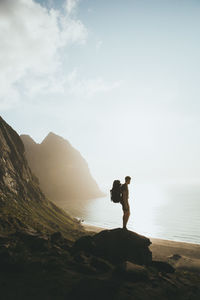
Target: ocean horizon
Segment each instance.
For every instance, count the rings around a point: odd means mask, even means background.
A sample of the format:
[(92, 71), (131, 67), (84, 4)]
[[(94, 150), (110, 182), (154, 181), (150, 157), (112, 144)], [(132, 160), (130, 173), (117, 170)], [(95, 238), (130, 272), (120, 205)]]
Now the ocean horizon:
[[(168, 240), (200, 244), (200, 184), (139, 184), (130, 188), (130, 195), (129, 199), (131, 214), (127, 226), (128, 229), (149, 237)], [(82, 218), (85, 224), (107, 228), (109, 229), (118, 227), (122, 227), (122, 211), (121, 204), (111, 202), (109, 192), (105, 197), (92, 200), (87, 207), (82, 208), (81, 216), (76, 215)]]

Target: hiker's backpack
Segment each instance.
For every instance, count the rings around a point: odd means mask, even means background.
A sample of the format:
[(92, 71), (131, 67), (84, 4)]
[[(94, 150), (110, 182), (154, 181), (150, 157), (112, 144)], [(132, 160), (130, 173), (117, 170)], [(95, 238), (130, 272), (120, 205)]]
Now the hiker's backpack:
[(119, 180), (114, 180), (112, 189), (110, 190), (111, 200), (112, 201), (115, 203), (119, 203), (122, 199), (122, 197), (121, 184)]

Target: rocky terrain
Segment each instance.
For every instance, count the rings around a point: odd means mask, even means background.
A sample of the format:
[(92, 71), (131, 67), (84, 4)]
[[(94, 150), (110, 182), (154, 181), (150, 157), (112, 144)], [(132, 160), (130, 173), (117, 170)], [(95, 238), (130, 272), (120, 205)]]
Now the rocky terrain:
[(133, 232), (119, 228), (108, 230), (102, 230), (98, 233), (85, 231), (78, 221), (70, 216), (46, 198), (39, 187), (37, 178), (33, 174), (29, 167), (24, 154), (24, 146), (18, 134), (0, 117), (0, 294), (2, 300), (25, 300), (29, 299), (48, 300), (77, 300), (81, 299), (96, 300), (130, 300), (134, 299), (141, 300), (171, 299), (182, 300), (195, 300), (200, 299), (200, 275), (198, 270), (194, 271), (185, 268), (177, 269), (175, 261), (179, 260), (180, 255), (174, 255), (169, 261), (152, 259), (151, 244), (150, 239)]
[(63, 208), (73, 211), (73, 208), (80, 208), (80, 204), (84, 206), (88, 203), (89, 199), (93, 199), (104, 195), (100, 190), (97, 184), (91, 175), (87, 162), (75, 148), (73, 148), (69, 142), (61, 137), (51, 132), (44, 139), (41, 144), (37, 144), (29, 135), (22, 135), (20, 136), (25, 146), (25, 155), (32, 172), (39, 178), (40, 187), (47, 197), (52, 201)]
[(130, 231), (117, 228), (117, 229), (100, 231), (101, 233), (85, 235), (73, 242), (63, 237), (59, 231), (52, 234), (40, 234), (34, 231), (18, 231), (5, 237), (0, 237), (0, 277), (1, 293), (2, 299), (28, 299), (59, 300), (63, 299), (74, 300), (89, 299), (105, 300), (160, 299), (197, 300), (200, 296), (200, 277), (199, 273), (188, 271), (175, 270), (171, 265), (163, 261), (153, 261), (149, 246), (151, 243), (149, 239), (138, 235)]

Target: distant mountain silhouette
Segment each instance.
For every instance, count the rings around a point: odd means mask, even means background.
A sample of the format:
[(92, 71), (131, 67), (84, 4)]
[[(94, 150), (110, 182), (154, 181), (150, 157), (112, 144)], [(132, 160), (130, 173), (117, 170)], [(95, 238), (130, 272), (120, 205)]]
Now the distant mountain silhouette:
[(20, 135), (25, 147), (25, 154), (32, 171), (39, 179), (41, 188), (48, 198), (58, 204), (65, 207), (74, 207), (83, 200), (85, 204), (87, 200), (103, 196), (103, 194), (100, 190), (97, 184), (91, 175), (86, 161), (76, 149), (72, 147), (68, 141), (61, 137), (51, 132), (44, 138), (41, 144), (37, 144), (29, 135)]

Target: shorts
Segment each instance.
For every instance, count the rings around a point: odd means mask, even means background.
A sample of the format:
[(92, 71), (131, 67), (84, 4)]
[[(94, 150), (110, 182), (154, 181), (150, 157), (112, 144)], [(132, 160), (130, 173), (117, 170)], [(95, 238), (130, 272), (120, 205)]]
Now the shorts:
[(129, 204), (130, 203), (122, 201), (119, 203), (121, 203), (123, 211), (125, 212), (129, 211), (130, 213), (130, 209)]

